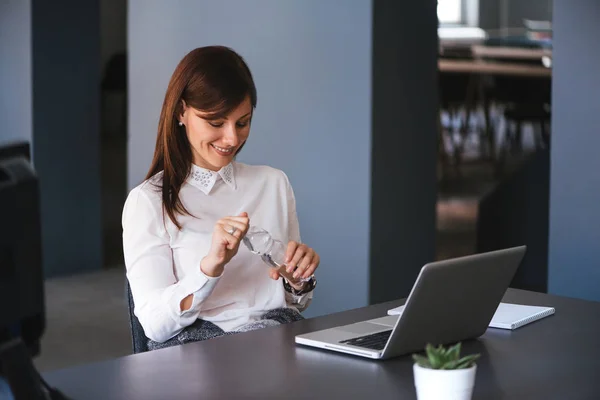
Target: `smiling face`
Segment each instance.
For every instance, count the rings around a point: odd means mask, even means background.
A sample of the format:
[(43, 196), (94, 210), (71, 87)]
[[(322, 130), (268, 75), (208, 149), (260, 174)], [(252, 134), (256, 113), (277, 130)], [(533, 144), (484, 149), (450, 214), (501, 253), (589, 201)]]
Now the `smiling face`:
[(230, 163), (239, 149), (245, 142), (249, 136), (252, 108), (250, 97), (246, 97), (244, 101), (226, 116), (221, 118), (212, 117), (208, 114), (183, 103), (183, 113), (179, 120), (184, 124), (188, 139), (192, 149), (193, 163), (200, 167), (215, 171), (219, 170)]

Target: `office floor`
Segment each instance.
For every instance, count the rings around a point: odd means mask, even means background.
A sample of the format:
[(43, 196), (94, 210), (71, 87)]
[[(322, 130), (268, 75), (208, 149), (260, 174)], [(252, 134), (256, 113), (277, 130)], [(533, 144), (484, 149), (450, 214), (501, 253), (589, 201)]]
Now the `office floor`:
[(42, 372), (85, 363), (108, 359), (130, 354), (131, 348), (128, 316), (124, 294), (125, 286), (124, 268), (116, 267), (107, 270), (67, 277), (47, 280), (45, 287), (46, 293), (47, 327), (41, 343), (41, 355), (34, 360), (35, 365)]

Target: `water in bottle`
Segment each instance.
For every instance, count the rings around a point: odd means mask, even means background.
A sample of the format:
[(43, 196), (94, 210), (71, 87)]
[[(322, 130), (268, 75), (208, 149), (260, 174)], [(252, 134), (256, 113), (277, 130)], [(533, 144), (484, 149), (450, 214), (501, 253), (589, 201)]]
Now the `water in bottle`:
[(279, 273), (292, 283), (298, 283), (310, 280), (310, 278), (303, 279), (301, 278), (293, 278), (293, 270), (290, 274), (286, 270), (285, 258), (287, 247), (283, 242), (272, 238), (269, 232), (261, 228), (251, 226), (245, 236), (242, 240), (246, 247), (254, 254), (258, 254), (266, 265), (277, 269)]

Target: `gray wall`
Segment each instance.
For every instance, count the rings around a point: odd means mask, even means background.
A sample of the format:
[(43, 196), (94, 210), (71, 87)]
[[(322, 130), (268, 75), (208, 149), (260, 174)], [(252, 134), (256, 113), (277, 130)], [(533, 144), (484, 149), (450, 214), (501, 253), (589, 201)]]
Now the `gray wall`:
[(421, 267), (435, 258), (435, 222), (437, 190), (436, 168), (437, 152), (437, 53), (438, 49), (436, 5), (434, 1), (401, 2), (397, 1), (374, 1), (373, 72), (372, 158), (371, 247), (370, 302), (375, 303), (407, 296)]
[(317, 248), (322, 257), (319, 279), (319, 293), (307, 315), (316, 315), (366, 305), (368, 301), (368, 268), (370, 168), (371, 50), (372, 11), (370, 0), (325, 0), (180, 1), (177, 7), (166, 1), (130, 0), (128, 9), (129, 89), (129, 142), (128, 179), (130, 189), (142, 180), (150, 164), (160, 109), (169, 78), (179, 60), (194, 47), (221, 43), (234, 48), (244, 56), (253, 72), (257, 84), (259, 101), (249, 142), (240, 156), (242, 162), (268, 164), (283, 170), (288, 174), (296, 192), (303, 241)]
[(61, 7), (44, 0), (32, 0), (33, 101), (34, 147), (34, 160), (40, 181), (44, 267), (46, 276), (51, 276), (98, 269), (102, 267), (100, 208), (99, 124), (100, 44), (99, 7), (98, 0), (81, 1), (67, 0), (61, 2)]
[(17, 140), (32, 141), (32, 85), (31, 78), (32, 72), (31, 49), (31, 0), (0, 0), (0, 144)]
[(600, 63), (600, 51), (597, 40), (600, 35), (600, 3), (596, 0), (581, 0), (575, 5), (565, 1), (554, 1), (553, 85), (550, 205), (549, 269), (549, 292), (557, 294), (600, 301), (600, 252), (598, 244), (600, 236), (600, 159), (597, 154), (600, 143), (600, 75), (597, 70)]

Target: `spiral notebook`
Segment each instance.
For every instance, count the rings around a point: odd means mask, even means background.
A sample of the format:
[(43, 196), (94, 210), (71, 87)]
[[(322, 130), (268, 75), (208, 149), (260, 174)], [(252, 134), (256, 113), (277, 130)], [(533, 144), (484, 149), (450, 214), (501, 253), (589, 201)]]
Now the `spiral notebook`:
[(552, 307), (547, 307), (520, 305), (501, 302), (488, 327), (514, 330), (515, 329), (551, 315), (555, 313), (555, 309)]
[[(488, 327), (513, 330), (530, 323), (554, 314), (556, 310), (552, 307), (546, 307), (521, 305), (506, 303), (500, 303)], [(396, 308), (388, 310), (388, 315), (401, 315), (404, 309), (404, 305)]]

